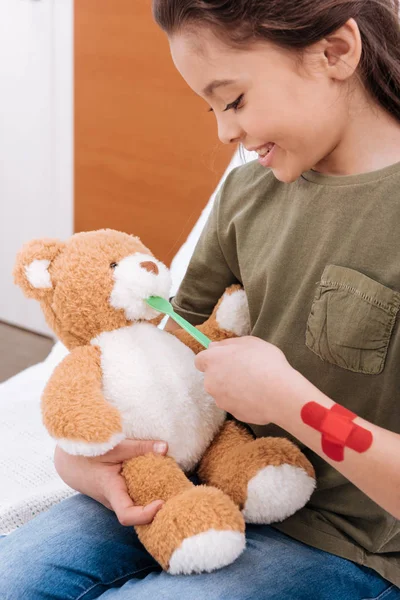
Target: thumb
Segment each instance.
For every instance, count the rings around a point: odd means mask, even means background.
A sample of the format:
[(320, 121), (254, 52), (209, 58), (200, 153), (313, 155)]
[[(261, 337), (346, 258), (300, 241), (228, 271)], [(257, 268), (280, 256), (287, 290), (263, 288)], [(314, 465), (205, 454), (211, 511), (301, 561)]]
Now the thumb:
[(156, 500), (144, 507), (140, 506), (135, 506), (127, 491), (126, 485), (122, 477), (119, 477), (112, 481), (112, 485), (107, 488), (106, 497), (112, 509), (115, 513), (121, 525), (128, 526), (143, 525), (151, 522), (158, 511), (164, 504), (162, 500)]
[(106, 462), (119, 463), (129, 459), (149, 453), (153, 453), (165, 455), (168, 449), (168, 444), (162, 441), (140, 440), (126, 439), (113, 449), (102, 456), (102, 459)]

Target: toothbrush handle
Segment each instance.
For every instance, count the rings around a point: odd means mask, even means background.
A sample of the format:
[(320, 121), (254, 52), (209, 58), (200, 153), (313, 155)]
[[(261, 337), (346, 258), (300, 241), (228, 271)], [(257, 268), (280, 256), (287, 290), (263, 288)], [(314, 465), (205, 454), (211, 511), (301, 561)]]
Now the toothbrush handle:
[(201, 344), (207, 349), (211, 341), (211, 340), (201, 332), (182, 317), (174, 312), (170, 312), (169, 316), (184, 329)]

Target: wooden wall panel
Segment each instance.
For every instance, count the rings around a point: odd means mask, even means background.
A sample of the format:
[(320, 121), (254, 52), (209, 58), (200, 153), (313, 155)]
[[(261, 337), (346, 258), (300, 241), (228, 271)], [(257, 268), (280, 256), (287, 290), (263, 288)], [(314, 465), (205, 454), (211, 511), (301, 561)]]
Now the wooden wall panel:
[(215, 117), (207, 111), (207, 104), (190, 90), (173, 65), (166, 37), (152, 20), (150, 0), (75, 0), (75, 231), (111, 227), (139, 235), (159, 258), (169, 264), (175, 253), (187, 236), (232, 156), (233, 149), (218, 142)]

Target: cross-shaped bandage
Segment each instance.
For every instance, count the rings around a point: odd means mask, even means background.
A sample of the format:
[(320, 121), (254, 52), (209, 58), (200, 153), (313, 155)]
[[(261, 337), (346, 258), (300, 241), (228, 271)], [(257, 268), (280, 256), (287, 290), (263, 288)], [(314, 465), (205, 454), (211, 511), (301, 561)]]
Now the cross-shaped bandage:
[(357, 415), (344, 407), (337, 404), (328, 409), (315, 402), (309, 402), (303, 406), (301, 413), (301, 417), (304, 423), (321, 432), (322, 436), (321, 442), (323, 452), (331, 459), (339, 462), (344, 460), (344, 448), (348, 447), (360, 453), (365, 452), (371, 446), (373, 437), (371, 432), (353, 422)]

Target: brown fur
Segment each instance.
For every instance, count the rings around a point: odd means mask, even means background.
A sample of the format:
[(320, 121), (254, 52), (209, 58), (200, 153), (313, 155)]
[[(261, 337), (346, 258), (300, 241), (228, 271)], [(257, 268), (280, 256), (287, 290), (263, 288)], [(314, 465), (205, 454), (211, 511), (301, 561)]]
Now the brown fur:
[[(245, 526), (241, 513), (229, 497), (216, 488), (203, 486), (194, 486), (171, 498), (159, 511), (151, 524), (136, 527), (139, 538), (143, 544), (164, 569), (168, 569), (170, 559), (174, 551), (179, 548), (184, 540), (198, 534), (212, 529), (222, 531), (237, 531), (244, 534)], [(174, 527), (170, 528), (173, 522)]]
[(124, 463), (122, 471), (126, 481), (129, 493), (137, 505), (146, 505), (155, 500), (160, 499), (166, 501), (175, 495), (193, 487), (193, 485), (172, 458), (149, 454), (144, 456), (140, 456), (129, 460)]
[(100, 348), (92, 346), (74, 349), (56, 368), (45, 389), (42, 396), (42, 409), (43, 421), (50, 434), (57, 438), (77, 439), (81, 441), (100, 443), (107, 441), (112, 435), (121, 432), (121, 420), (119, 411), (105, 400), (102, 393), (102, 375), (100, 361)]
[(301, 468), (311, 477), (315, 478), (315, 473), (311, 464), (296, 446), (286, 438), (261, 438), (254, 440), (249, 432), (234, 421), (227, 421), (221, 431), (203, 457), (198, 472), (200, 477), (205, 483), (217, 487), (229, 495), (242, 510), (247, 498), (247, 489), (249, 481), (255, 476), (260, 469), (270, 465), (276, 466), (287, 464)]

